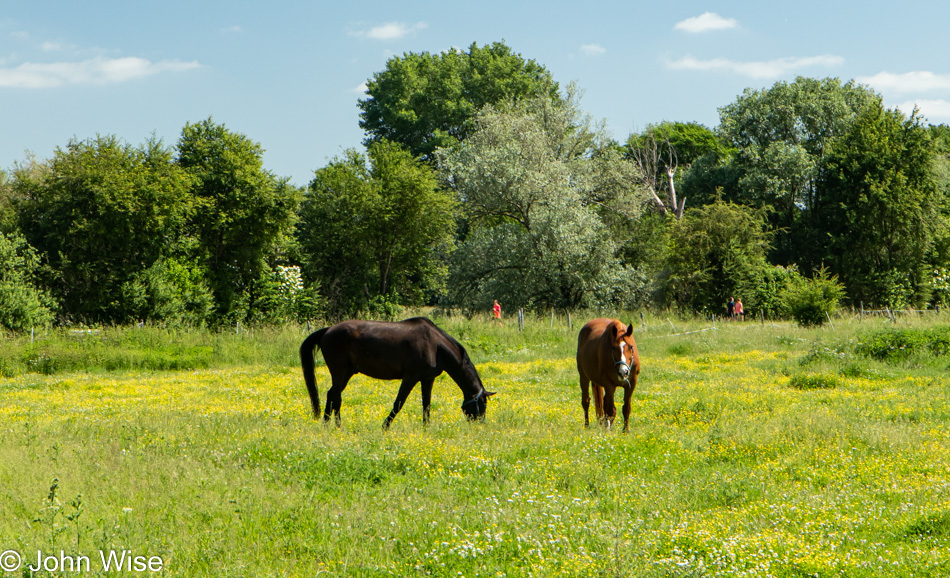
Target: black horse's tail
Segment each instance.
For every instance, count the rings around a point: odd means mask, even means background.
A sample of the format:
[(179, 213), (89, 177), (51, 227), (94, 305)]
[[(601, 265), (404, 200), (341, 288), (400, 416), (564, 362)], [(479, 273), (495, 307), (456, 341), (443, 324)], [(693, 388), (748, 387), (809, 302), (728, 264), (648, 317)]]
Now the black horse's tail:
[(322, 339), (329, 328), (328, 327), (319, 330), (308, 336), (303, 342), (300, 348), (300, 356), (304, 379), (311, 400), (314, 417), (319, 419), (320, 411), (320, 401), (315, 379), (315, 362), (314, 351), (317, 346), (318, 348)]

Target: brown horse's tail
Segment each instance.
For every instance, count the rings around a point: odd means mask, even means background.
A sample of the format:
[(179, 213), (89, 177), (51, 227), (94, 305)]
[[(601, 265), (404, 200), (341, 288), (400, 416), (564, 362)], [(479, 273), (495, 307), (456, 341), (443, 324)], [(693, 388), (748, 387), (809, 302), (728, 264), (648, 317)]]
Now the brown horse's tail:
[(329, 327), (318, 330), (306, 338), (301, 345), (300, 350), (301, 363), (305, 382), (311, 401), (314, 417), (319, 419), (320, 411), (320, 402), (319, 395), (315, 379), (315, 363), (314, 350), (319, 346), (322, 339)]

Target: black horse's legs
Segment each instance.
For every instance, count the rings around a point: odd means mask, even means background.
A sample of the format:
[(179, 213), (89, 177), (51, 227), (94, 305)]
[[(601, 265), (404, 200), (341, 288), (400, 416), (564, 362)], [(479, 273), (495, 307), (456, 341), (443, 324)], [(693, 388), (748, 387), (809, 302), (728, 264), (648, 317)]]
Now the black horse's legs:
[(434, 383), (434, 379), (426, 379), (421, 381), (421, 390), (423, 413), (423, 423), (428, 424), (430, 416), (431, 395)]
[(402, 408), (405, 402), (418, 380), (411, 378), (404, 378), (401, 385), (391, 412), (388, 417), (384, 420), (383, 428), (387, 430), (393, 420)]
[(324, 414), (324, 422), (329, 421), (331, 413), (335, 416), (336, 424), (339, 427), (341, 423), (340, 411), (342, 400), (341, 395), (346, 386), (351, 375), (341, 376), (334, 375), (332, 378), (332, 385), (327, 394), (327, 401)]

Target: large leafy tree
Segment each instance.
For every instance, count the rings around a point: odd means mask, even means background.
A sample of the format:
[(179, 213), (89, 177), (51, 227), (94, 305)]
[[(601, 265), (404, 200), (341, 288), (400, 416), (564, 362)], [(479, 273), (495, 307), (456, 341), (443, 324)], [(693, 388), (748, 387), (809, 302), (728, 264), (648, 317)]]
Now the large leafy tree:
[(320, 284), (332, 316), (343, 316), (387, 304), (413, 305), (421, 303), (443, 291), (445, 276), (444, 258), (451, 248), (455, 228), (454, 201), (450, 193), (441, 188), (431, 167), (413, 158), (410, 152), (398, 144), (383, 140), (369, 145), (365, 155), (352, 149), (317, 171), (303, 202), (298, 233), (307, 276)]
[(197, 123), (188, 123), (183, 129), (178, 145), (178, 163), (194, 181), (192, 192), (197, 209), (188, 226), (197, 243), (195, 260), (206, 270), (216, 307), (215, 315), (218, 321), (241, 320), (253, 315), (259, 295), (255, 295), (256, 284), (267, 274), (266, 257), (278, 248), (293, 226), (299, 200), (299, 192), (284, 179), (280, 179), (263, 168), (263, 148), (244, 135), (233, 132), (209, 118)]
[[(776, 252), (774, 256), (780, 262), (799, 262), (803, 260), (802, 248), (807, 246), (802, 227), (807, 227), (808, 211), (820, 202), (822, 174), (825, 167), (826, 155), (833, 140), (847, 133), (865, 109), (880, 107), (880, 98), (867, 87), (850, 82), (843, 83), (837, 78), (816, 79), (799, 77), (792, 84), (782, 81), (765, 90), (748, 89), (734, 102), (720, 109), (721, 123), (719, 129), (723, 137), (736, 151), (730, 159), (731, 178), (719, 179), (717, 184), (732, 184), (736, 187), (725, 189), (726, 198), (756, 206), (769, 205), (775, 210), (770, 219), (772, 227), (779, 232), (775, 240)], [(817, 265), (805, 257), (808, 266)]]
[(453, 259), (449, 296), (452, 302), (472, 307), (487, 307), (495, 297), (515, 307), (574, 307), (603, 304), (629, 304), (638, 299), (642, 280), (637, 272), (621, 264), (615, 255), (624, 235), (613, 235), (603, 220), (608, 215), (621, 217), (632, 227), (640, 213), (644, 200), (635, 166), (623, 159), (582, 113), (570, 91), (566, 99), (539, 98), (486, 107), (475, 120), (476, 129), (461, 145), (438, 151), (439, 164), (445, 180), (455, 188), (470, 228)]
[(851, 301), (896, 307), (922, 303), (929, 297), (926, 288), (930, 272), (926, 258), (943, 219), (940, 211), (943, 201), (933, 159), (933, 144), (928, 131), (916, 112), (907, 118), (898, 110), (886, 110), (880, 107), (868, 107), (859, 116), (848, 132), (834, 142), (828, 153), (821, 183), (822, 194), (813, 212), (813, 224), (826, 236), (824, 261), (844, 281)]
[(723, 305), (731, 295), (742, 298), (750, 310), (765, 307), (765, 300), (760, 297), (760, 287), (767, 286), (774, 275), (766, 260), (770, 239), (763, 210), (718, 200), (711, 204), (687, 211), (682, 219), (675, 223), (670, 232), (666, 294), (669, 302), (687, 309), (718, 314), (724, 313)]
[(70, 142), (65, 149), (57, 149), (48, 166), (41, 170), (35, 167), (17, 172), (14, 184), (17, 209), (22, 230), (28, 241), (42, 256), (44, 263), (44, 284), (60, 304), (62, 313), (68, 318), (89, 322), (125, 322), (141, 312), (129, 310), (125, 295), (138, 276), (166, 256), (175, 246), (194, 207), (188, 192), (191, 180), (173, 161), (171, 151), (154, 139), (139, 147), (133, 147), (112, 136), (101, 136), (94, 139)]
[(367, 98), (359, 101), (360, 125), (367, 133), (367, 143), (383, 139), (403, 144), (416, 156), (429, 160), (437, 147), (450, 145), (467, 137), (475, 127), (474, 116), (485, 104), (536, 96), (558, 97), (558, 86), (547, 70), (533, 60), (526, 60), (501, 41), (480, 47), (475, 42), (465, 51), (454, 49), (437, 54), (427, 53), (409, 53), (391, 58), (383, 71), (376, 73), (367, 83)]

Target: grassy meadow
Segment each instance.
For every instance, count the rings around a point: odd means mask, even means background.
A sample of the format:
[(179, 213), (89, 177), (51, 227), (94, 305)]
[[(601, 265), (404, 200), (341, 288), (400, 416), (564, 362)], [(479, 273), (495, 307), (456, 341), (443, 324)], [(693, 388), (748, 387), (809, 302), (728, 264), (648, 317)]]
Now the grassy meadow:
[[(723, 323), (652, 316), (635, 334), (644, 364), (627, 433), (584, 426), (573, 354), (580, 317), (569, 330), (564, 319), (530, 318), (523, 334), (512, 319), (501, 328), (483, 318), (442, 317), (434, 320), (466, 345), (488, 389), (495, 391), (484, 423), (464, 422), (459, 388), (444, 375), (435, 383), (431, 425), (423, 428), (418, 389), (387, 433), (380, 430), (398, 385), (356, 376), (343, 394), (342, 428), (313, 421), (295, 353), (305, 330), (290, 328), (211, 334), (125, 328), (51, 336), (4, 338), (0, 354), (0, 551), (16, 550), (25, 566), (6, 575), (27, 576), (39, 552), (90, 557), (89, 575), (101, 574), (97, 552), (114, 550), (163, 559), (162, 576), (776, 576), (949, 576), (950, 565), (950, 355), (935, 343), (948, 318), (838, 318), (833, 328), (802, 329), (786, 323)], [(330, 380), (318, 354), (318, 384), (324, 396)], [(35, 575), (76, 575), (61, 568)]]

